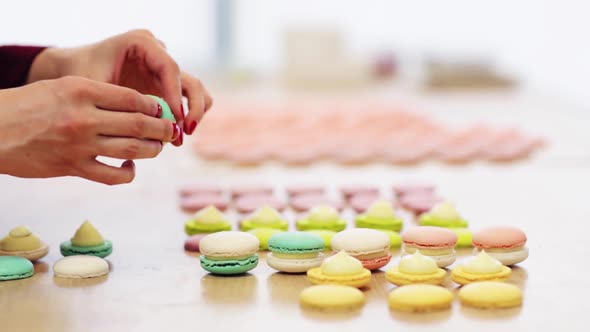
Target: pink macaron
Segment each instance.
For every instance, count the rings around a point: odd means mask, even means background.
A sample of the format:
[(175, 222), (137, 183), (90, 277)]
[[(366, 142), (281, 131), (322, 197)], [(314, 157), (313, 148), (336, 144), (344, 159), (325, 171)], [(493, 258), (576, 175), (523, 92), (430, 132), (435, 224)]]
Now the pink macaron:
[(306, 212), (312, 209), (317, 206), (321, 205), (325, 205), (330, 206), (334, 208), (339, 211), (342, 211), (343, 207), (343, 203), (331, 199), (322, 194), (307, 194), (303, 195), (299, 195), (295, 197), (291, 200), (290, 204), (293, 210), (297, 212)]
[(190, 213), (196, 212), (211, 205), (216, 207), (219, 210), (224, 211), (228, 209), (229, 203), (229, 199), (223, 196), (215, 194), (198, 194), (181, 198), (180, 206), (183, 211)]
[(244, 186), (232, 188), (231, 192), (233, 200), (234, 199), (236, 199), (242, 196), (251, 195), (267, 195), (269, 196), (273, 194), (273, 187), (269, 186), (253, 186), (255, 185), (250, 186), (244, 185)]
[(435, 186), (431, 184), (421, 183), (406, 183), (404, 184), (399, 184), (392, 187), (393, 192), (397, 198), (404, 196), (408, 194), (423, 194), (427, 195), (429, 194), (433, 195), (435, 191)]
[(433, 208), (436, 204), (443, 201), (443, 199), (434, 195), (427, 193), (412, 193), (410, 194), (405, 194), (399, 198), (399, 205), (403, 208), (417, 215), (427, 212)]
[(185, 240), (184, 247), (185, 250), (191, 252), (200, 252), (200, 247), (199, 247), (201, 239), (204, 238), (204, 237), (209, 234), (197, 234), (189, 237)]
[(375, 186), (357, 185), (351, 185), (347, 186), (340, 187), (340, 191), (346, 201), (349, 201), (353, 196), (362, 194), (365, 195), (372, 195), (370, 194), (377, 196), (379, 195), (379, 188)]
[(321, 186), (305, 185), (293, 185), (291, 186), (287, 186), (285, 189), (289, 197), (292, 198), (296, 196), (303, 195), (311, 195), (309, 194), (318, 195), (323, 195), (325, 192), (325, 188)]
[(195, 195), (222, 195), (223, 189), (220, 187), (213, 185), (196, 184), (192, 184), (180, 188), (179, 192), (181, 197), (185, 197)]
[(286, 207), (285, 202), (272, 196), (264, 194), (261, 195), (253, 194), (251, 195), (244, 195), (238, 198), (235, 202), (235, 208), (237, 212), (242, 213), (251, 213), (263, 206), (267, 205), (279, 211), (283, 211)]
[(527, 240), (526, 234), (521, 230), (515, 227), (509, 226), (496, 226), (483, 229), (475, 233), (472, 241), (476, 252), (484, 250), (491, 256), (499, 260), (505, 265), (513, 265), (524, 261), (528, 256), (528, 248), (525, 247)]
[(371, 194), (357, 194), (359, 195), (355, 195), (350, 199), (349, 204), (353, 210), (357, 213), (362, 213), (366, 211), (374, 202), (380, 199), (381, 198), (377, 195)]
[(402, 239), (404, 246), (404, 250), (405, 254), (411, 254), (418, 250), (424, 255), (428, 256), (434, 259), (439, 267), (445, 267), (450, 265), (456, 260), (456, 254), (454, 248), (458, 240), (457, 234), (454, 231), (444, 228), (428, 226), (420, 226), (416, 227), (410, 228), (402, 234)]

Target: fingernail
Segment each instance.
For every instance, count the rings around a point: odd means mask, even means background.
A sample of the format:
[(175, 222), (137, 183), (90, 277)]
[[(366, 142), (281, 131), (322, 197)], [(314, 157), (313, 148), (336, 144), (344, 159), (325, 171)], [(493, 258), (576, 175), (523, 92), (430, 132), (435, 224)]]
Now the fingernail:
[(183, 143), (183, 139), (184, 135), (181, 131), (180, 134), (180, 135), (178, 139), (179, 146), (181, 146)]
[(162, 107), (158, 102), (157, 108), (157, 112), (155, 117), (157, 118), (161, 118), (163, 112)]
[(181, 131), (178, 125), (174, 123), (172, 123), (173, 129), (173, 134), (171, 140), (174, 141), (178, 138), (181, 133)]
[(191, 135), (192, 135), (195, 129), (196, 129), (197, 123), (194, 119), (189, 126), (188, 134)]
[(184, 107), (182, 102), (181, 101), (180, 107), (182, 116), (182, 120), (184, 121), (185, 117)]
[(135, 164), (133, 160), (127, 160), (122, 163), (121, 167), (126, 168), (130, 168), (135, 169)]

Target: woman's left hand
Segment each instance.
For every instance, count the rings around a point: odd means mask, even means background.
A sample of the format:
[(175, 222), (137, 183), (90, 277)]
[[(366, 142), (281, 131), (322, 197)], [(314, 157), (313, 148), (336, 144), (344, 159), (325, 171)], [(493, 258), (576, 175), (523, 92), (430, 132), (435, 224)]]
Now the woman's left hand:
[[(147, 30), (135, 30), (112, 37), (94, 44), (72, 49), (49, 48), (40, 54), (34, 62), (29, 74), (28, 83), (44, 79), (52, 79), (70, 75), (79, 76), (102, 82), (110, 83), (134, 89), (142, 93), (162, 96), (170, 106), (179, 124), (186, 134), (192, 134), (203, 115), (212, 106), (212, 99), (200, 81), (196, 78), (180, 70), (178, 65), (167, 52), (163, 43)], [(189, 111), (186, 117), (182, 104), (182, 95), (188, 97)], [(183, 141), (183, 134), (172, 144), (181, 145)]]

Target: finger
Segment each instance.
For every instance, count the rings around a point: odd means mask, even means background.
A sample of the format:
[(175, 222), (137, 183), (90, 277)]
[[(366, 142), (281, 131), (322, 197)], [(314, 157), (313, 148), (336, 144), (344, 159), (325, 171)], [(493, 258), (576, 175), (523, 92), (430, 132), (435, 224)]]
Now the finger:
[(142, 139), (148, 139), (167, 142), (171, 142), (177, 140), (181, 132), (180, 127), (169, 120), (150, 117), (137, 113), (136, 114), (119, 112), (103, 112), (97, 112), (98, 124), (98, 134), (105, 136), (118, 137), (124, 137)]
[(189, 135), (193, 133), (201, 119), (206, 109), (206, 93), (200, 81), (194, 77), (184, 72), (181, 74), (181, 78), (183, 93), (188, 97), (189, 112), (186, 116), (184, 124), (184, 132)]
[(145, 39), (138, 47), (144, 48), (145, 60), (146, 64), (149, 69), (154, 72), (160, 82), (162, 90), (162, 96), (171, 108), (178, 123), (184, 122), (184, 115), (182, 103), (180, 72), (179, 66), (161, 46), (154, 37), (150, 39)]
[(162, 151), (163, 145), (161, 141), (148, 140), (144, 140), (132, 138), (110, 137), (99, 136), (97, 139), (98, 148), (96, 152), (97, 155), (113, 158), (130, 160), (141, 159), (154, 158)]
[(208, 91), (205, 87), (203, 87), (205, 94), (205, 109), (204, 111), (205, 113), (212, 107), (213, 103), (213, 99)]
[(111, 84), (88, 80), (88, 87), (87, 92), (97, 108), (98, 107), (105, 110), (125, 112), (138, 112), (153, 117), (158, 117), (161, 113), (161, 107), (155, 99), (149, 96), (140, 93), (132, 89)]
[(166, 45), (162, 40), (158, 39), (157, 40), (157, 41), (163, 49), (167, 49)]
[(135, 163), (131, 160), (127, 160), (119, 167), (110, 166), (93, 159), (82, 165), (82, 173), (80, 176), (89, 180), (109, 185), (113, 185), (129, 183), (135, 178)]

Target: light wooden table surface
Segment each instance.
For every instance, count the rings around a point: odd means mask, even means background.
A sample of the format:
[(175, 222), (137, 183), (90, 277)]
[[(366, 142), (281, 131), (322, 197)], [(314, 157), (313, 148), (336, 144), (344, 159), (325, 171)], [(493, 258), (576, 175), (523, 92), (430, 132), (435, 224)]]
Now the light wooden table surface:
[[(108, 187), (76, 179), (29, 180), (0, 176), (0, 233), (5, 234), (14, 226), (26, 224), (52, 246), (50, 254), (36, 265), (36, 274), (31, 278), (18, 281), (0, 282), (0, 331), (179, 331), (190, 330), (229, 331), (244, 330), (303, 331), (418, 330), (492, 331), (547, 330), (584, 331), (587, 299), (590, 295), (588, 225), (590, 218), (588, 191), (590, 187), (590, 113), (549, 100), (511, 94), (484, 96), (405, 96), (404, 102), (410, 102), (442, 119), (458, 122), (488, 121), (507, 124), (521, 123), (530, 131), (547, 134), (553, 144), (533, 160), (511, 165), (475, 164), (463, 167), (449, 167), (433, 163), (410, 168), (375, 165), (358, 168), (347, 168), (324, 164), (302, 169), (288, 169), (270, 163), (259, 168), (235, 169), (223, 163), (201, 162), (192, 155), (188, 146), (178, 150), (168, 146), (159, 159), (139, 162), (136, 182), (127, 186)], [(184, 182), (218, 183), (222, 185), (262, 181), (280, 186), (292, 183), (319, 183), (335, 188), (340, 184), (353, 183), (381, 184), (385, 190), (390, 184), (413, 179), (435, 182), (442, 195), (456, 202), (461, 213), (470, 220), (473, 229), (496, 224), (512, 224), (525, 229), (529, 237), (530, 258), (515, 270), (510, 281), (524, 288), (525, 304), (519, 309), (488, 311), (462, 307), (457, 300), (452, 310), (427, 314), (401, 314), (389, 311), (386, 300), (388, 292), (395, 287), (385, 280), (384, 273), (376, 273), (367, 294), (368, 302), (360, 313), (349, 315), (326, 315), (301, 310), (298, 301), (299, 292), (309, 284), (305, 277), (274, 273), (263, 261), (251, 274), (234, 277), (220, 277), (209, 275), (199, 267), (198, 260), (183, 251), (183, 223), (187, 217), (178, 209), (177, 189)], [(107, 277), (81, 281), (53, 278), (52, 265), (59, 257), (59, 243), (69, 238), (85, 219), (92, 220), (105, 236), (114, 242), (114, 254), (108, 258), (113, 269)], [(400, 261), (397, 254), (391, 265)], [(457, 287), (448, 281), (448, 288)]]

